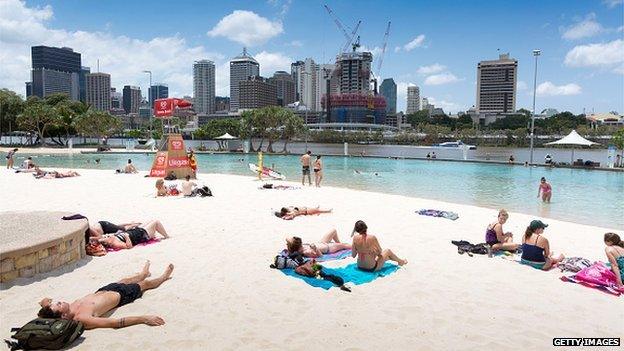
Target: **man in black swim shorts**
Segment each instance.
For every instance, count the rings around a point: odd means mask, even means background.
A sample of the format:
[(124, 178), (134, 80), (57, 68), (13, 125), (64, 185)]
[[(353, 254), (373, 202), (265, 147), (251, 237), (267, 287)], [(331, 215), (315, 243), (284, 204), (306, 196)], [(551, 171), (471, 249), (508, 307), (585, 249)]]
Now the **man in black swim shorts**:
[(159, 287), (163, 282), (170, 279), (174, 266), (170, 263), (160, 277), (153, 279), (146, 279), (151, 275), (149, 271), (150, 262), (148, 261), (141, 272), (135, 275), (107, 285), (90, 294), (71, 303), (60, 301), (54, 302), (49, 298), (45, 298), (40, 302), (41, 308), (38, 314), (39, 318), (60, 318), (82, 322), (86, 329), (105, 328), (124, 328), (132, 325), (143, 324), (154, 326), (159, 326), (165, 323), (161, 317), (145, 315), (119, 318), (100, 317), (111, 310), (132, 302), (141, 297), (145, 291)]
[(311, 153), (312, 152), (308, 150), (305, 154), (301, 156), (300, 161), (300, 162), (302, 166), (302, 185), (305, 185), (305, 178), (307, 174), (309, 185), (312, 185), (310, 171)]

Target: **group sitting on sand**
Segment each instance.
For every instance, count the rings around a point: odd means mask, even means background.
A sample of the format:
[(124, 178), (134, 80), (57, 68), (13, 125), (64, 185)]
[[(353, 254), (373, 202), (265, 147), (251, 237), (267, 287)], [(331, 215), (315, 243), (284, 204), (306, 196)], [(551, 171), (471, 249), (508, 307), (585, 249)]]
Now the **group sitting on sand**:
[(164, 179), (158, 179), (155, 186), (157, 190), (156, 197), (164, 196), (176, 196), (181, 194), (185, 197), (190, 197), (199, 196), (204, 197), (209, 196), (213, 196), (211, 190), (206, 186), (200, 186), (196, 183), (191, 180), (191, 175), (186, 175), (185, 179), (181, 183), (181, 192), (175, 184), (168, 186), (165, 185)]
[(134, 316), (118, 318), (104, 317), (110, 311), (122, 306), (133, 302), (142, 296), (145, 291), (157, 288), (164, 282), (170, 279), (174, 268), (173, 264), (169, 264), (161, 276), (154, 279), (148, 279), (151, 275), (149, 268), (151, 262), (147, 261), (141, 272), (135, 275), (104, 286), (93, 293), (87, 295), (71, 303), (60, 301), (55, 302), (50, 298), (45, 298), (39, 303), (41, 308), (38, 314), (39, 318), (62, 318), (81, 322), (86, 329), (107, 328), (122, 328), (134, 325), (141, 324), (152, 326), (159, 326), (166, 323), (161, 317), (152, 315)]
[(314, 208), (302, 207), (297, 207), (291, 206), (289, 207), (282, 207), (281, 210), (274, 213), (276, 217), (286, 220), (291, 220), (298, 216), (313, 215), (317, 215), (327, 213), (331, 213), (332, 209), (327, 210), (323, 210), (318, 206)]

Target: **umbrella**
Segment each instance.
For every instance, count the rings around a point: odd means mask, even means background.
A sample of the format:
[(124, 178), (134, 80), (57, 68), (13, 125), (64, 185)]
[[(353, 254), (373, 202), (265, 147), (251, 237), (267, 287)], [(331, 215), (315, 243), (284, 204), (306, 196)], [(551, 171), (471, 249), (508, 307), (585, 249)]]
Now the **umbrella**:
[(574, 129), (568, 135), (561, 139), (553, 142), (547, 143), (544, 145), (572, 145), (572, 152), (571, 163), (573, 163), (574, 157), (574, 146), (578, 145), (581, 146), (589, 146), (599, 144), (594, 142), (593, 142), (584, 138), (578, 134)]
[[(237, 137), (235, 137), (226, 132), (226, 133), (216, 138), (216, 139), (220, 140), (219, 142), (218, 140), (219, 148), (221, 149), (225, 148), (227, 149), (229, 148), (228, 141), (233, 139), (237, 139)], [(223, 144), (220, 142), (223, 141)]]

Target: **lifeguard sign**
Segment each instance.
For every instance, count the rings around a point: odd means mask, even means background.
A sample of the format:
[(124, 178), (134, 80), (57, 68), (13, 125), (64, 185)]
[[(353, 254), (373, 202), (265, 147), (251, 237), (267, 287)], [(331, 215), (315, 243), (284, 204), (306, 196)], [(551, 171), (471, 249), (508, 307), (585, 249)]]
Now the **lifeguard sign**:
[(168, 175), (173, 171), (177, 178), (183, 178), (189, 175), (193, 178), (196, 176), (190, 166), (190, 162), (187, 156), (182, 135), (178, 133), (168, 133), (172, 130), (169, 119), (177, 108), (188, 108), (193, 105), (186, 100), (174, 98), (168, 98), (166, 99), (157, 99), (154, 103), (154, 113), (156, 118), (164, 119), (163, 124), (166, 133), (163, 133), (163, 139), (155, 158), (150, 173), (150, 177), (164, 177)]

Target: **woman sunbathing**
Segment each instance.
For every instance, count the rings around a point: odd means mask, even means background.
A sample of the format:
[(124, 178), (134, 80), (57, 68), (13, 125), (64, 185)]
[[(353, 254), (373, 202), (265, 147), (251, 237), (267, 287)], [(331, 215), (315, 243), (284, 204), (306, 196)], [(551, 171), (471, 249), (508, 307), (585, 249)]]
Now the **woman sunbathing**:
[(149, 222), (122, 232), (118, 232), (114, 234), (106, 234), (99, 239), (95, 239), (107, 248), (120, 249), (129, 249), (136, 245), (147, 242), (152, 239), (156, 239), (156, 233), (160, 234), (165, 239), (170, 238), (161, 222), (157, 220), (153, 220)]
[(93, 224), (90, 224), (89, 229), (89, 237), (101, 237), (105, 234), (112, 234), (120, 231), (124, 231), (135, 228), (141, 224), (140, 222), (125, 223), (121, 224), (116, 224), (106, 221), (100, 221)]
[(275, 212), (276, 216), (285, 220), (291, 220), (298, 216), (307, 215), (318, 215), (324, 213), (331, 213), (333, 209), (325, 210), (321, 210), (319, 205), (315, 208), (299, 207), (283, 207), (279, 212)]
[(286, 239), (287, 248), (288, 254), (299, 253), (306, 257), (313, 258), (319, 257), (325, 254), (330, 254), (338, 251), (351, 249), (351, 244), (347, 243), (342, 243), (338, 237), (337, 230), (333, 229), (326, 234), (316, 243), (302, 243), (301, 238), (294, 236)]
[(359, 269), (364, 271), (373, 272), (380, 270), (388, 259), (397, 262), (401, 267), (409, 262), (408, 261), (400, 258), (394, 254), (391, 250), (387, 249), (382, 250), (376, 236), (367, 233), (367, 226), (364, 221), (359, 220), (355, 224), (353, 232), (352, 257), (357, 257), (357, 264)]
[(44, 171), (37, 167), (35, 169), (34, 177), (37, 179), (46, 178), (44, 179), (62, 178), (80, 176), (80, 174), (74, 171), (58, 172), (60, 171)]

